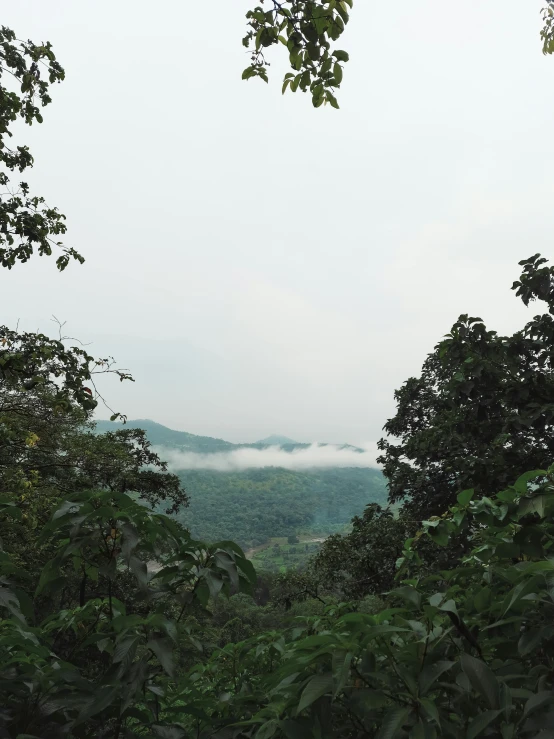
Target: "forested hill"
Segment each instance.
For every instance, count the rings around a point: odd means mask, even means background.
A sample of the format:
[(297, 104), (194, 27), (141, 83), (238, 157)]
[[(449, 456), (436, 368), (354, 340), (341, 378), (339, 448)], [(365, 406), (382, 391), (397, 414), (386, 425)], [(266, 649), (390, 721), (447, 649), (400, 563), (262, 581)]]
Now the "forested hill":
[[(380, 470), (361, 467), (334, 467), (294, 470), (271, 466), (227, 471), (212, 469), (181, 469), (176, 471), (190, 498), (190, 506), (177, 514), (178, 519), (190, 529), (194, 536), (204, 540), (233, 540), (247, 548), (265, 543), (271, 538), (303, 533), (325, 535), (343, 530), (355, 515), (361, 515), (369, 502), (378, 502), (386, 506), (387, 496), (385, 480)], [(286, 452), (298, 451), (310, 446), (282, 436), (274, 435), (250, 444), (236, 444), (220, 439), (176, 431), (150, 420), (133, 420), (126, 424), (126, 428), (142, 428), (163, 459), (163, 449), (213, 455), (249, 448), (261, 449), (278, 445)], [(96, 430), (100, 432), (122, 428), (121, 424), (99, 421)], [(344, 444), (342, 448), (357, 449)]]
[(303, 472), (274, 468), (249, 469), (238, 472), (218, 472), (207, 470), (186, 470), (178, 473), (190, 497), (190, 507), (179, 513), (178, 517), (198, 538), (213, 540), (234, 540), (247, 549), (266, 543), (270, 538), (301, 534), (326, 535), (344, 530), (355, 515), (361, 515), (369, 502), (376, 502), (386, 505), (387, 497), (385, 480), (380, 470), (367, 468), (347, 468), (315, 469)]
[(170, 448), (201, 453), (211, 453), (234, 450), (239, 446), (230, 442), (220, 439), (192, 434), (182, 431), (174, 430), (148, 419), (129, 420), (124, 426), (120, 423), (103, 420), (96, 421), (96, 427), (99, 432), (112, 431), (123, 428), (139, 428), (145, 431), (150, 442), (154, 446), (162, 446)]

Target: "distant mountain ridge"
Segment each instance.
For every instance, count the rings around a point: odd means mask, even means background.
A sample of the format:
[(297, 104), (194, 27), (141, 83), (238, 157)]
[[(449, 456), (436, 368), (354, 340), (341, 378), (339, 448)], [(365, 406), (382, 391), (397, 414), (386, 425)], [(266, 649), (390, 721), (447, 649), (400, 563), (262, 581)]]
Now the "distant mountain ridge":
[(170, 448), (201, 453), (212, 453), (230, 451), (241, 446), (221, 439), (197, 435), (171, 429), (149, 419), (128, 420), (126, 424), (104, 420), (96, 421), (96, 430), (101, 433), (128, 428), (135, 429), (143, 429), (146, 433), (148, 439), (153, 446), (162, 446)]
[[(297, 442), (285, 436), (274, 434), (254, 443), (240, 443), (236, 444), (222, 439), (192, 434), (187, 432), (174, 430), (149, 419), (135, 419), (129, 421), (125, 424), (103, 420), (96, 421), (96, 430), (100, 433), (126, 428), (139, 428), (145, 431), (148, 439), (153, 446), (161, 446), (182, 451), (206, 454), (231, 451), (243, 448), (253, 448), (262, 449), (269, 446), (279, 446), (289, 452), (299, 449), (308, 448), (310, 444)], [(340, 449), (350, 449), (362, 452), (363, 450), (347, 444), (340, 445)]]

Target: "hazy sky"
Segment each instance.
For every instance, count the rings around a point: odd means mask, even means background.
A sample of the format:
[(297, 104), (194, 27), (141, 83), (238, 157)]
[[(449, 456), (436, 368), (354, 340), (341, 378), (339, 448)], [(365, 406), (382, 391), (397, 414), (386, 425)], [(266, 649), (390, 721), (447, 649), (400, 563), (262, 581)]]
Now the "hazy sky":
[(279, 93), (285, 64), (274, 53), (269, 86), (258, 80), (240, 81), (249, 59), (241, 45), (248, 0), (209, 0), (200, 5), (174, 0), (85, 0), (14, 0), (4, 3), (2, 21), (24, 38), (51, 41), (68, 77), (55, 91), (43, 125), (20, 132), (37, 159), (29, 182), (68, 216), (67, 242), (85, 254), (87, 262), (56, 275), (53, 260), (41, 259), (0, 274), (1, 322), (50, 331), (50, 314), (67, 321), (70, 334), (92, 343), (92, 354), (113, 355), (136, 375), (136, 384), (104, 383), (103, 388), (112, 405), (133, 417), (148, 417), (177, 429), (245, 442), (277, 432), (297, 439), (357, 443), (378, 438), (384, 422), (394, 411), (393, 390), (420, 368), (423, 359), (462, 311), (482, 316), (492, 329), (514, 331), (537, 310), (526, 311), (509, 290), (521, 260), (537, 252), (554, 258), (554, 185), (551, 164), (554, 153), (554, 58), (542, 56), (539, 36), (541, 0), (490, 0), (393, 2), (356, 0), (350, 26), (339, 46), (351, 52), (339, 98), (342, 110), (313, 109), (308, 96)]

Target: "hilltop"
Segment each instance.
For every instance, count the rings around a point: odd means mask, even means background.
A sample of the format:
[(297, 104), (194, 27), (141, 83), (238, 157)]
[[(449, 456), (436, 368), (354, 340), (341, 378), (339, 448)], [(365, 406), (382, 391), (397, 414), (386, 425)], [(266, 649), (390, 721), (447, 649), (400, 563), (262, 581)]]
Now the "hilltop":
[(298, 442), (289, 438), (288, 437), (276, 434), (274, 434), (256, 442), (256, 445), (267, 446), (276, 446), (297, 445)]
[(221, 439), (193, 434), (187, 432), (174, 430), (149, 419), (136, 419), (128, 421), (125, 425), (120, 423), (103, 420), (96, 421), (96, 430), (101, 433), (126, 428), (139, 428), (145, 431), (148, 439), (153, 446), (163, 446), (169, 448), (200, 453), (212, 453), (230, 451), (241, 446)]

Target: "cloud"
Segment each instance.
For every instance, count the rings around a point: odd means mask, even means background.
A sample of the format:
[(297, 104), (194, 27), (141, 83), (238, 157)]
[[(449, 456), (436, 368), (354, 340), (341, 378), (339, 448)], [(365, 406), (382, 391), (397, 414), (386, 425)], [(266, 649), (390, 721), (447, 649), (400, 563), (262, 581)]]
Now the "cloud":
[(361, 451), (336, 445), (313, 444), (304, 448), (287, 451), (277, 445), (263, 449), (242, 448), (231, 451), (206, 454), (167, 449), (159, 447), (156, 451), (167, 462), (171, 471), (188, 470), (208, 470), (226, 472), (233, 472), (255, 468), (276, 467), (298, 471), (320, 468), (334, 468), (341, 467), (378, 468), (376, 460), (378, 454), (376, 444), (372, 442), (360, 446)]

